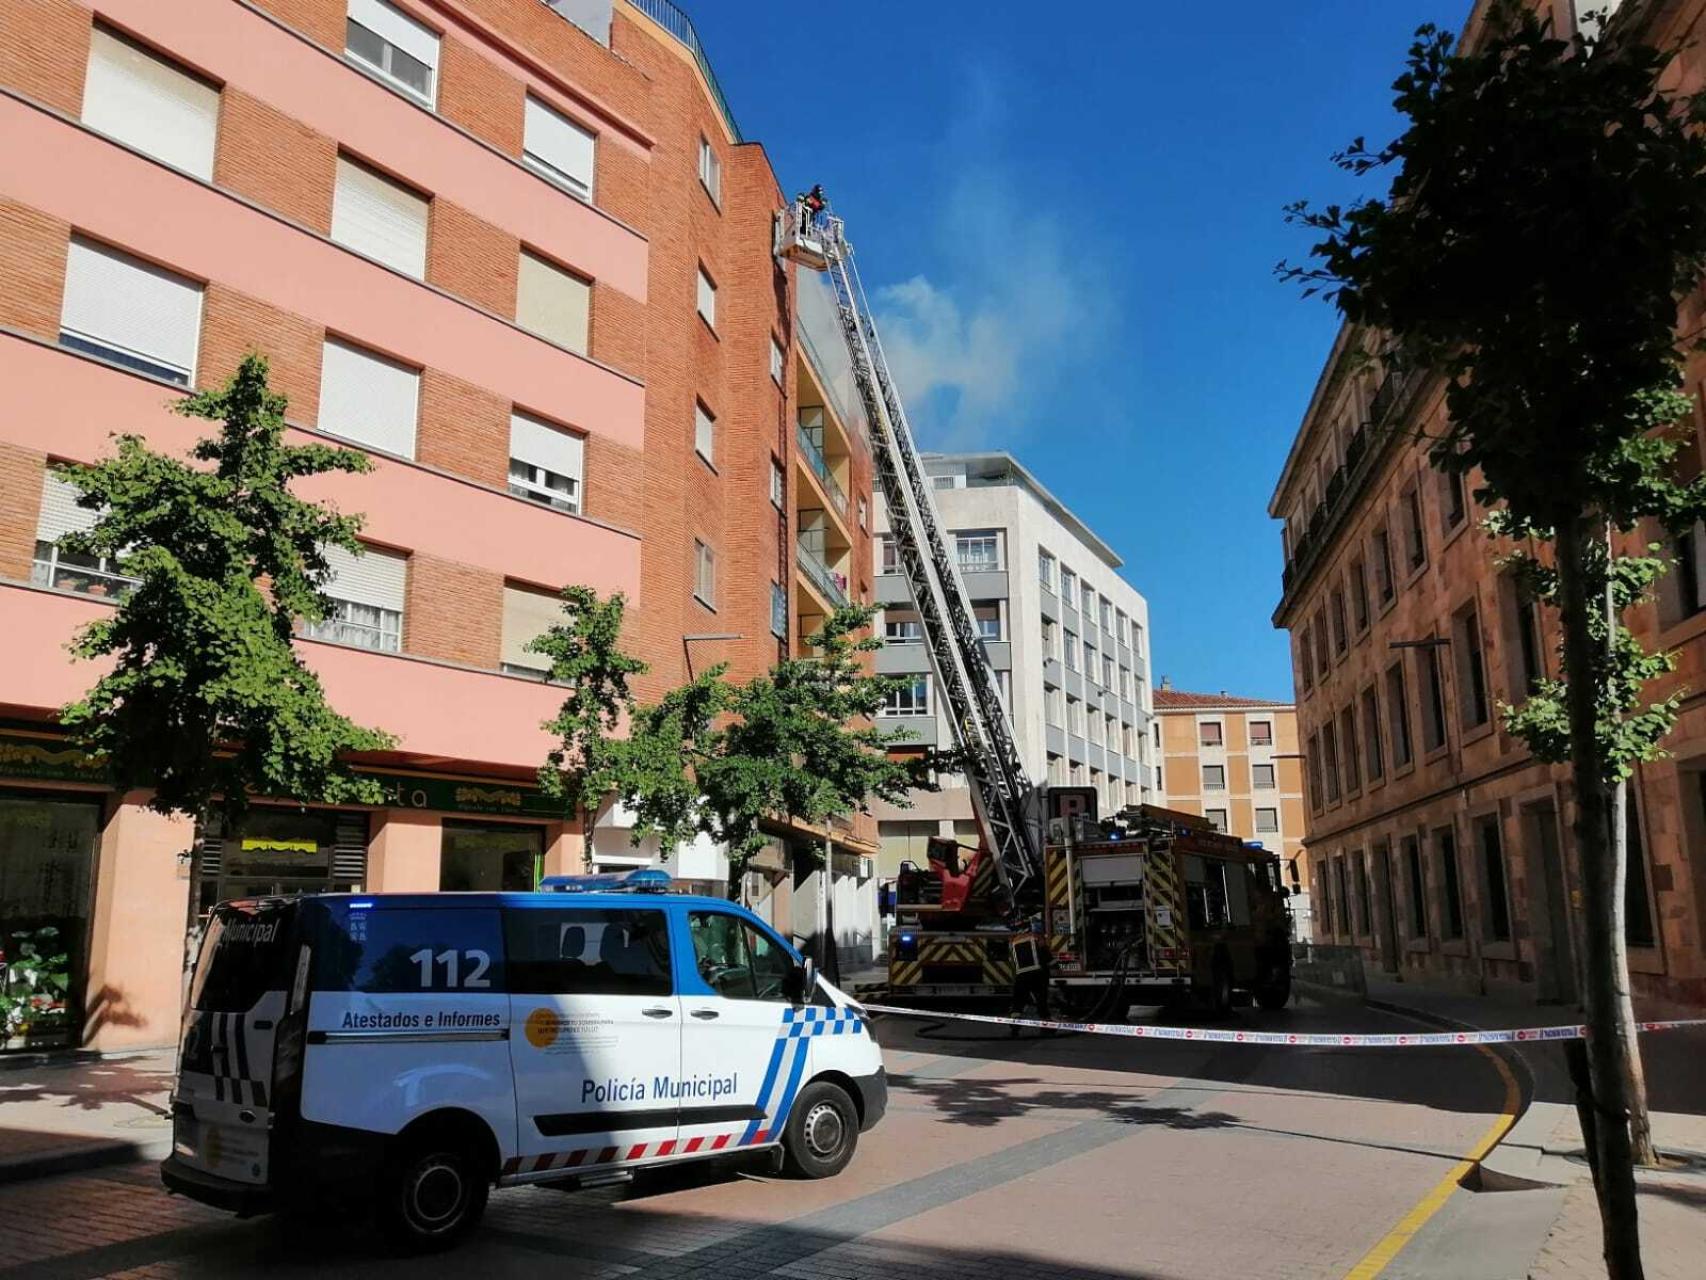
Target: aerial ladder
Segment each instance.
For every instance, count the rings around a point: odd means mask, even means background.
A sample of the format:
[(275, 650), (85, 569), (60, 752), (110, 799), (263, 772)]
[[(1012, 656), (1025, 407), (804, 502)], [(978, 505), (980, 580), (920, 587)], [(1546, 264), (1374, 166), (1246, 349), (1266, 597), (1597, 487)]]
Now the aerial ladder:
[[(920, 620), (923, 644), (960, 753), (983, 843), (979, 859), (987, 858), (997, 883), (1003, 917), (1032, 910), (1041, 899), (1042, 825), (1038, 793), (1021, 762), (993, 669), (987, 659), (955, 555), (936, 506), (933, 485), (921, 462), (909, 421), (889, 368), (842, 221), (827, 208), (813, 209), (802, 199), (777, 214), (776, 249), (778, 257), (826, 273), (832, 285), (855, 382), (869, 423), (875, 473), (884, 495), (897, 564), (907, 580)], [(967, 960), (982, 945), (975, 936), (961, 943)], [(999, 979), (1000, 965), (978, 957)]]

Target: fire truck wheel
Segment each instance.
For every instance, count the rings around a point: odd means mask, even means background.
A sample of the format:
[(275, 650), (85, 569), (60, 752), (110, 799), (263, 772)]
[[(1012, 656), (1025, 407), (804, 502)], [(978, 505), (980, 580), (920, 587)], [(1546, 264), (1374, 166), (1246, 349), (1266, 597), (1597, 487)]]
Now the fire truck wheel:
[(1232, 971), (1229, 959), (1224, 952), (1217, 952), (1213, 961), (1209, 1002), (1209, 1009), (1217, 1017), (1223, 1017), (1231, 1012), (1233, 997)]
[(1282, 1009), (1288, 1004), (1291, 994), (1291, 976), (1289, 967), (1282, 964), (1270, 964), (1264, 968), (1263, 977), (1253, 992), (1257, 1005), (1265, 1011), (1276, 1011)]
[(794, 1176), (815, 1179), (828, 1177), (839, 1173), (851, 1159), (857, 1143), (859, 1120), (852, 1101), (842, 1089), (833, 1084), (821, 1081), (810, 1084), (802, 1090), (795, 1102), (786, 1127), (783, 1144), (786, 1170)]

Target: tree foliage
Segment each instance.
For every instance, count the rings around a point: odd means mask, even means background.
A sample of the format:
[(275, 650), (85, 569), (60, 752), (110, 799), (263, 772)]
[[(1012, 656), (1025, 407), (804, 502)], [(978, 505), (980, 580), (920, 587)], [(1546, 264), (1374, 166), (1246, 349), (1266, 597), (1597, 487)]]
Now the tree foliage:
[(92, 530), (63, 539), (67, 552), (116, 557), (121, 573), (138, 580), (113, 614), (84, 626), (71, 645), (85, 659), (112, 659), (112, 670), (60, 714), (82, 748), (106, 758), (118, 788), (151, 790), (150, 806), (162, 812), (243, 814), (252, 794), (329, 803), (382, 803), (380, 785), (351, 772), (343, 756), (392, 746), (388, 734), (357, 725), (328, 706), (323, 687), (291, 645), (296, 622), (323, 620), (331, 606), (322, 589), (329, 575), (325, 547), (360, 552), (358, 519), (295, 496), (292, 481), (328, 472), (365, 472), (371, 464), (360, 452), (321, 445), (294, 446), (283, 443), (285, 398), (269, 390), (265, 358), (250, 353), (224, 388), (191, 394), (173, 406), (178, 413), (223, 423), (219, 436), (199, 440), (189, 455), (199, 466), (155, 452), (137, 435), (119, 436), (115, 456), (92, 466), (66, 466), (60, 472), (79, 492), (78, 505), (100, 514)]
[(549, 679), (568, 688), (557, 715), (542, 726), (558, 740), (537, 774), (542, 791), (563, 801), (567, 815), (585, 814), (588, 824), (604, 797), (620, 789), (631, 767), (631, 753), (618, 737), (635, 708), (628, 681), (647, 672), (647, 664), (621, 649), (621, 628), (627, 602), (620, 592), (603, 601), (591, 587), (573, 584), (562, 589), (562, 618), (526, 648), (550, 659)]
[(634, 836), (655, 835), (668, 847), (702, 835), (727, 846), (731, 892), (750, 862), (769, 843), (762, 824), (782, 818), (820, 827), (836, 816), (867, 811), (872, 799), (904, 804), (912, 788), (934, 789), (936, 771), (952, 766), (952, 756), (932, 751), (893, 759), (890, 749), (907, 741), (907, 731), (881, 729), (874, 718), (901, 679), (865, 672), (860, 656), (881, 647), (881, 642), (858, 634), (868, 627), (875, 609), (851, 605), (837, 610), (810, 640), (815, 655), (781, 660), (765, 674), (740, 685), (729, 682), (720, 666), (637, 711), (629, 746), (625, 801), (639, 817)]

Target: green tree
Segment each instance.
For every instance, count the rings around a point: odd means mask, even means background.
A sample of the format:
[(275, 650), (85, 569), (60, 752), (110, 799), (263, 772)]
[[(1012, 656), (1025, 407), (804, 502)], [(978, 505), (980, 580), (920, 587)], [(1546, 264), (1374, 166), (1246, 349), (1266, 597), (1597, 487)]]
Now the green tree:
[(1493, 531), (1547, 550), (1538, 558), (1518, 546), (1527, 575), (1558, 608), (1564, 676), (1504, 712), (1507, 725), (1543, 760), (1570, 763), (1577, 805), (1573, 832), (1582, 869), (1588, 1059), (1598, 1111), (1596, 1169), (1608, 1267), (1617, 1278), (1641, 1274), (1631, 1156), (1648, 1154), (1622, 924), (1626, 868), (1619, 796), (1635, 762), (1655, 758), (1676, 717), (1680, 694), (1649, 704), (1643, 686), (1672, 666), (1668, 654), (1648, 654), (1623, 624), (1623, 612), (1645, 596), (1664, 564), (1636, 534), (1644, 523), (1685, 529), (1706, 510), (1706, 483), (1678, 484), (1671, 465), (1691, 403), (1682, 392), (1676, 306), (1706, 272), (1706, 142), (1702, 99), (1675, 99), (1660, 88), (1671, 54), (1640, 43), (1627, 20), (1564, 40), (1519, 5), (1496, 6), (1479, 47), (1462, 52), (1438, 29), (1422, 27), (1394, 90), (1408, 128), (1385, 148), (1357, 141), (1335, 161), (1355, 177), (1395, 168), (1389, 196), (1315, 210), (1294, 205), (1289, 215), (1320, 234), (1311, 268), (1281, 266), (1282, 274), (1326, 293), (1349, 322), (1395, 338), (1403, 360), (1445, 376), (1450, 425), (1431, 448), (1435, 465), (1461, 473), (1479, 468)]
[(912, 788), (935, 789), (935, 771), (953, 766), (953, 756), (932, 751), (893, 759), (890, 749), (907, 741), (907, 731), (879, 728), (875, 720), (890, 691), (909, 679), (870, 674), (860, 656), (881, 647), (881, 641), (862, 635), (875, 613), (869, 606), (839, 608), (810, 640), (814, 655), (780, 660), (765, 674), (736, 686), (720, 666), (638, 710), (630, 743), (625, 801), (636, 813), (635, 839), (654, 834), (667, 848), (702, 834), (728, 848), (728, 896), (735, 898), (748, 864), (769, 843), (763, 824), (783, 818), (819, 828), (837, 815), (866, 811), (873, 798), (903, 804)]
[(137, 435), (119, 436), (116, 455), (98, 464), (66, 466), (60, 472), (79, 492), (78, 505), (100, 514), (92, 530), (65, 538), (69, 552), (118, 557), (122, 573), (137, 580), (113, 614), (84, 626), (71, 646), (79, 658), (112, 660), (112, 670), (60, 715), (83, 749), (106, 758), (118, 788), (151, 790), (150, 807), (162, 812), (241, 817), (252, 794), (326, 803), (382, 803), (380, 784), (352, 773), (345, 754), (386, 749), (392, 737), (357, 725), (328, 706), (322, 686), (291, 645), (296, 623), (326, 617), (327, 546), (358, 552), (360, 520), (295, 496), (291, 482), (330, 471), (365, 472), (371, 464), (360, 452), (321, 445), (294, 446), (283, 443), (285, 398), (269, 390), (265, 358), (250, 353), (224, 388), (191, 394), (173, 406), (179, 414), (223, 422), (219, 436), (199, 440), (189, 454), (199, 466), (155, 452)]
[(620, 592), (603, 601), (591, 587), (573, 584), (562, 589), (562, 619), (526, 647), (551, 659), (549, 679), (568, 687), (557, 715), (542, 726), (558, 739), (538, 773), (541, 789), (563, 802), (568, 818), (581, 818), (587, 859), (591, 853), (592, 822), (604, 797), (621, 790), (630, 766), (631, 753), (618, 737), (635, 710), (628, 680), (648, 672), (647, 664), (621, 649), (621, 631), (626, 601)]

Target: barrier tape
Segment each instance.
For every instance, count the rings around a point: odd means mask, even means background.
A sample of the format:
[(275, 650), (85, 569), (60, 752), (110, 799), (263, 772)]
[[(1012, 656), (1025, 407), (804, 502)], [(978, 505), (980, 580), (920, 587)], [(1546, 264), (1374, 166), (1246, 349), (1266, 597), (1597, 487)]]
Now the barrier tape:
[[(1261, 1045), (1361, 1048), (1403, 1048), (1521, 1043), (1586, 1039), (1589, 1032), (1585, 1024), (1513, 1029), (1410, 1033), (1292, 1033), (1149, 1025), (1085, 1023), (941, 1012), (860, 1002), (865, 1011), (901, 1016), (1123, 1037)], [(1639, 1032), (1658, 1032), (1706, 1026), (1706, 1019), (1640, 1021), (1636, 1025)]]

